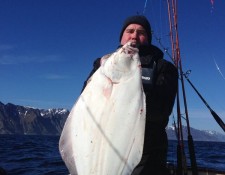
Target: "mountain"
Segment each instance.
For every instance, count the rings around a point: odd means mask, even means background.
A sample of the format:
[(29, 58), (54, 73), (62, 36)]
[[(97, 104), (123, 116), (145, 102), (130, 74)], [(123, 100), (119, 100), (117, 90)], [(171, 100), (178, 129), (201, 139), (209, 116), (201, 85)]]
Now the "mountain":
[(38, 109), (30, 107), (26, 107), (12, 104), (10, 103), (6, 104), (6, 105), (0, 102), (0, 134), (14, 134), (35, 135), (59, 135), (61, 132), (65, 122), (66, 118), (68, 117), (69, 111), (65, 109), (47, 109), (49, 110), (42, 109)]
[[(225, 142), (225, 135), (215, 131), (205, 130), (200, 130), (192, 128), (190, 128), (190, 132), (194, 141), (206, 141), (221, 142)], [(177, 140), (175, 129), (175, 127), (173, 126), (168, 126), (166, 129), (169, 141), (170, 140)], [(184, 140), (187, 140), (188, 136), (187, 127), (185, 126), (183, 126), (183, 136)]]
[[(69, 110), (65, 109), (39, 109), (35, 108), (16, 105), (10, 103), (4, 104), (0, 102), (0, 134), (12, 134), (35, 135), (60, 135), (63, 128), (65, 122), (69, 114)], [(225, 135), (214, 131), (204, 131), (191, 128), (191, 134), (194, 141), (212, 141), (225, 142)], [(170, 140), (176, 140), (175, 129), (172, 125), (166, 128), (167, 132), (168, 138)], [(184, 125), (183, 129), (184, 139), (187, 140), (187, 129)]]

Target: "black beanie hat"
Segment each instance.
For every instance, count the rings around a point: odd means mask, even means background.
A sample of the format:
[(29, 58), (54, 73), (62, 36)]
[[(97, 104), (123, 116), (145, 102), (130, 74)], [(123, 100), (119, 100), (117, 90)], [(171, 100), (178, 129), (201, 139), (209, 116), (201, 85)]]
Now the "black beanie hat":
[(124, 31), (128, 25), (133, 24), (138, 24), (140, 25), (146, 30), (149, 42), (150, 43), (151, 43), (152, 37), (151, 31), (151, 27), (149, 22), (145, 16), (141, 15), (134, 15), (136, 16), (131, 16), (127, 18), (124, 22), (120, 35), (120, 42)]

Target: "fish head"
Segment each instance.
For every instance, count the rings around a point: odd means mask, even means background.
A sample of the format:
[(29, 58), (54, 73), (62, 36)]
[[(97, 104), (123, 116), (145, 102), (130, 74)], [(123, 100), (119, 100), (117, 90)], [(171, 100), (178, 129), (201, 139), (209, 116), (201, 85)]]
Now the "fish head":
[(102, 71), (107, 77), (111, 79), (111, 81), (117, 83), (121, 81), (123, 81), (131, 77), (135, 72), (138, 68), (140, 70), (141, 65), (140, 60), (139, 53), (138, 55), (139, 50), (131, 43), (133, 42), (129, 42), (127, 43), (115, 52), (109, 57), (105, 60), (102, 63)]

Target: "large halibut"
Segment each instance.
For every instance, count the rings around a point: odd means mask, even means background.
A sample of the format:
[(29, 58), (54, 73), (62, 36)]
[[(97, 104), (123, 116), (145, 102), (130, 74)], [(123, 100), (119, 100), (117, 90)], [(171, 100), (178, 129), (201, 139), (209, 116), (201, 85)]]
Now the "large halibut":
[(72, 109), (65, 124), (60, 138), (59, 145), (60, 153), (71, 175), (130, 175), (135, 167), (139, 162), (141, 158), (143, 150), (144, 138), (146, 106), (145, 105), (145, 95), (143, 91), (141, 76), (141, 65), (137, 48), (132, 47), (130, 42), (129, 42), (106, 59), (102, 59), (100, 68), (93, 74), (89, 82)]

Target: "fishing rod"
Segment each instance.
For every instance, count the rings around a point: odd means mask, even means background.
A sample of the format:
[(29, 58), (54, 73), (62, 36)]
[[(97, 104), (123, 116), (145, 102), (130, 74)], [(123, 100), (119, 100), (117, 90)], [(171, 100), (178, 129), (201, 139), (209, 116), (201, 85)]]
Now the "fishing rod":
[(178, 142), (177, 147), (177, 174), (181, 175), (182, 173), (183, 171), (184, 173), (184, 175), (187, 175), (187, 167), (186, 156), (184, 150), (184, 144), (183, 133), (182, 124), (180, 108), (179, 93), (179, 89), (178, 87), (177, 94), (177, 117), (178, 115), (177, 120), (177, 138)]
[(191, 71), (190, 70), (185, 73), (183, 73), (184, 76), (189, 83), (195, 91), (206, 106), (210, 111), (212, 115), (216, 121), (223, 130), (225, 133), (225, 125), (221, 118), (217, 115), (217, 113), (213, 110), (212, 109), (208, 104), (206, 101), (195, 87), (189, 79), (188, 76), (189, 75)]
[[(188, 77), (188, 75), (189, 75), (191, 71), (189, 70), (187, 71), (185, 72), (187, 73), (182, 72), (182, 74), (185, 78), (187, 81), (191, 86), (203, 102), (210, 111), (212, 115), (216, 121), (223, 130), (225, 133), (225, 125), (223, 121), (217, 114), (208, 104), (206, 101), (195, 87)], [(156, 38), (158, 37), (154, 34), (154, 32), (152, 33), (155, 38), (163, 49), (164, 51), (170, 58), (174, 63), (176, 65), (175, 61), (171, 55), (168, 51), (168, 49), (164, 47), (162, 43), (160, 38)]]
[[(168, 8), (169, 21), (170, 25), (171, 42), (173, 50), (174, 61), (176, 66), (179, 70), (180, 74), (181, 82), (182, 87), (183, 99), (185, 110), (186, 119), (188, 134), (188, 145), (190, 157), (190, 159), (192, 170), (192, 174), (194, 175), (198, 175), (196, 159), (195, 154), (193, 139), (191, 134), (189, 120), (187, 104), (185, 89), (183, 77), (183, 72), (182, 68), (180, 52), (179, 41), (178, 31), (177, 18), (177, 1), (175, 0), (167, 0)], [(181, 121), (181, 118), (180, 114), (178, 114), (178, 119), (179, 117)], [(171, 20), (172, 18), (173, 16), (173, 20)], [(175, 37), (175, 41), (174, 43), (174, 39)], [(174, 34), (174, 38), (173, 36)]]
[[(174, 24), (176, 36), (176, 42), (173, 42), (174, 40), (172, 27), (173, 29), (170, 10), (171, 12), (170, 4), (169, 0), (167, 0), (170, 26), (170, 33), (172, 49), (173, 57), (169, 54), (168, 49), (163, 46), (160, 39), (155, 36), (154, 32), (152, 32), (152, 34), (156, 39), (167, 54), (172, 60), (177, 68), (179, 68), (182, 85), (182, 89), (184, 98), (185, 111), (187, 124), (188, 132), (188, 141), (190, 157), (191, 161), (192, 173), (193, 175), (197, 175), (198, 174), (197, 170), (197, 166), (195, 154), (194, 147), (193, 139), (190, 133), (190, 128), (188, 116), (187, 106), (186, 99), (183, 76), (185, 77), (188, 82), (192, 87), (207, 107), (210, 111), (216, 121), (224, 131), (225, 133), (225, 125), (221, 118), (217, 115), (215, 111), (213, 111), (201, 95), (194, 86), (189, 79), (188, 80), (187, 74), (184, 74), (182, 68), (180, 56), (179, 42), (177, 29), (177, 25), (176, 0), (171, 0), (172, 2), (172, 8), (174, 20)], [(178, 127), (178, 138), (182, 133), (182, 129), (180, 110), (180, 106), (178, 105), (178, 126), (179, 126), (181, 126), (180, 128)], [(182, 150), (182, 144), (178, 144), (179, 150), (179, 155), (183, 156), (185, 159), (185, 155), (183, 155)], [(182, 138), (179, 138), (178, 139), (178, 142), (180, 142), (180, 139), (182, 140)], [(146, 7), (147, 0), (146, 0), (145, 5), (145, 9)], [(178, 103), (179, 103), (179, 96), (178, 99)], [(177, 174), (181, 174), (181, 172)]]
[[(178, 144), (177, 145), (177, 164), (176, 173), (181, 175), (182, 174), (187, 175), (187, 167), (186, 156), (184, 150), (184, 144), (183, 133), (181, 116), (180, 107), (179, 89), (179, 85), (178, 83), (177, 96), (177, 126), (176, 131)], [(176, 45), (174, 41), (174, 35), (172, 34), (173, 28), (171, 24), (172, 24), (172, 16), (170, 12), (171, 11), (171, 7), (169, 1), (167, 1), (168, 6), (168, 14), (171, 34), (170, 37), (172, 49), (172, 54), (174, 59), (172, 59), (176, 67), (178, 67), (178, 63), (175, 58), (177, 56), (176, 53)], [(168, 53), (168, 49), (166, 49), (163, 47), (166, 53), (167, 51)], [(176, 9), (172, 8), (173, 14), (175, 13), (174, 10)], [(159, 39), (160, 46), (161, 45), (162, 47), (162, 45)], [(179, 71), (177, 68), (177, 72), (179, 75)], [(176, 127), (176, 125), (174, 120), (174, 124)]]
[[(185, 78), (187, 81), (195, 91), (200, 98), (206, 106), (210, 111), (212, 115), (216, 121), (223, 130), (225, 133), (225, 125), (223, 121), (216, 113), (208, 104), (206, 101), (195, 87), (191, 81), (188, 77), (188, 73), (189, 75), (191, 71), (189, 69), (186, 73), (182, 72), (182, 74)], [(163, 49), (164, 51), (170, 58), (174, 63), (176, 65), (174, 60), (170, 53), (169, 53), (167, 48), (164, 47), (162, 43), (160, 38), (157, 38), (157, 37), (154, 33), (153, 31), (153, 35)]]

